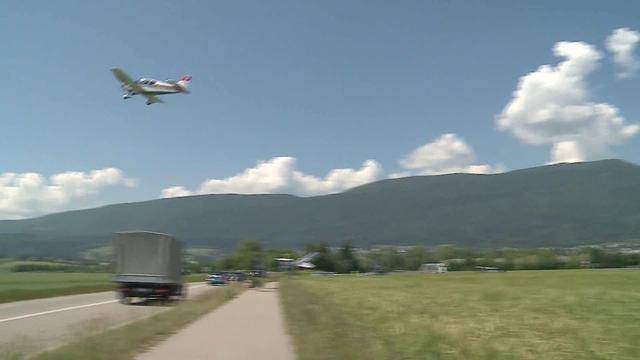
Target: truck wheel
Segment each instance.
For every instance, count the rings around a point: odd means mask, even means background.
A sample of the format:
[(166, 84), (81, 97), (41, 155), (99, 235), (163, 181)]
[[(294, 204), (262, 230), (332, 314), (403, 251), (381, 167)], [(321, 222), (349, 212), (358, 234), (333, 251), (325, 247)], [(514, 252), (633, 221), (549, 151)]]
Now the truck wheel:
[(126, 305), (130, 303), (130, 298), (126, 296), (124, 292), (122, 291), (117, 291), (116, 294), (116, 296), (120, 303)]

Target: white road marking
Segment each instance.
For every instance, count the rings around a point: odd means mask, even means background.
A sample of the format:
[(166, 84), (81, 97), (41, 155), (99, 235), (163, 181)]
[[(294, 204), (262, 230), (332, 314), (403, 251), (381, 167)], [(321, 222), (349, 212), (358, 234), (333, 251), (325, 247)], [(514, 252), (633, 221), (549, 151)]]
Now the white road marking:
[(4, 319), (0, 319), (0, 323), (23, 319), (38, 316), (54, 313), (66, 311), (83, 308), (101, 305), (117, 302), (119, 300), (110, 300), (106, 301), (88, 304), (69, 307), (52, 310), (41, 312), (23, 315)]
[[(23, 319), (38, 316), (54, 313), (72, 310), (102, 305), (112, 303), (118, 302), (120, 300), (110, 300), (106, 301), (88, 304), (68, 307), (46, 311), (18, 316), (4, 319), (0, 319), (0, 323)], [(188, 286), (188, 289), (193, 289), (201, 287), (207, 286), (205, 283), (200, 285), (192, 286)]]

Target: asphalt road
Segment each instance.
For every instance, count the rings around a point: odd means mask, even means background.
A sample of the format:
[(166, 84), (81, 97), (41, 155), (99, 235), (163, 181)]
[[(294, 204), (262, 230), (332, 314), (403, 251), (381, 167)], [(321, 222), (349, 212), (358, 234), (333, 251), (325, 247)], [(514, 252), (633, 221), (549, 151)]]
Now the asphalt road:
[[(97, 293), (75, 295), (15, 302), (0, 304), (0, 359), (12, 353), (32, 353), (73, 340), (74, 337), (100, 331), (104, 329), (150, 316), (170, 308), (170, 306), (153, 303), (149, 305), (122, 305), (116, 299), (115, 293), (110, 291)], [(191, 283), (187, 292), (189, 299), (206, 291), (212, 291), (213, 287), (208, 286), (203, 283)]]

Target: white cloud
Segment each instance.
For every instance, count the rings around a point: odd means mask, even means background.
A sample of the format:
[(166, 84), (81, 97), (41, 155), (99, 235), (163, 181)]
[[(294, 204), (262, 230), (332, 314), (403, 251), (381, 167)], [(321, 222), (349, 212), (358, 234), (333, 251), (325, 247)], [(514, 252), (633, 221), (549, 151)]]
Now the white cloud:
[(423, 175), (432, 175), (452, 173), (471, 173), (482, 174), (495, 173), (504, 171), (504, 167), (500, 165), (493, 166), (484, 164), (481, 165), (473, 164), (476, 160), (476, 156), (474, 150), (461, 138), (454, 134), (445, 134), (431, 142), (421, 146), (414, 150), (398, 162), (407, 171), (391, 174), (390, 178), (405, 176), (412, 174)]
[(189, 190), (182, 186), (174, 186), (162, 190), (162, 196), (163, 198), (176, 197), (181, 197), (193, 195), (193, 192), (189, 191)]
[(204, 182), (200, 188), (199, 193), (243, 193), (247, 194), (264, 193), (271, 193), (276, 192), (280, 189), (288, 188), (294, 177), (295, 159), (291, 157), (277, 157), (267, 161), (261, 161), (257, 163), (255, 167), (246, 169), (241, 173), (234, 176), (223, 179), (210, 179)]
[(297, 188), (297, 193), (312, 195), (335, 193), (378, 180), (383, 176), (383, 170), (380, 164), (374, 160), (367, 160), (362, 165), (360, 169), (355, 170), (350, 168), (342, 169), (333, 169), (323, 179), (308, 175), (298, 171), (293, 171), (293, 178), (294, 192)]
[(622, 78), (627, 78), (633, 76), (640, 68), (640, 62), (634, 53), (635, 49), (640, 41), (640, 33), (626, 28), (620, 28), (613, 31), (606, 41), (606, 47), (613, 55), (613, 61), (618, 67), (618, 76)]
[[(284, 193), (305, 196), (311, 196), (336, 193), (358, 186), (376, 181), (385, 177), (382, 167), (376, 160), (366, 160), (359, 169), (334, 169), (322, 178), (304, 173), (296, 169), (296, 159), (292, 157), (276, 157), (266, 161), (259, 161), (254, 167), (248, 168), (236, 175), (221, 179), (210, 179), (205, 181), (195, 190), (190, 190), (182, 186), (173, 186), (162, 190), (161, 196), (165, 198), (204, 194), (223, 194), (228, 193), (251, 194)], [(414, 175), (430, 175), (450, 173), (472, 173), (483, 174), (503, 172), (505, 166), (499, 165), (474, 164), (476, 156), (472, 148), (455, 134), (445, 134), (434, 141), (416, 149), (399, 162), (405, 170), (395, 173), (388, 174), (386, 178), (396, 178)]]
[(203, 182), (197, 190), (191, 191), (181, 186), (170, 187), (162, 191), (162, 197), (184, 196), (198, 194), (212, 194), (233, 193), (250, 194), (273, 193), (286, 193), (307, 196), (326, 194), (340, 192), (350, 188), (378, 180), (382, 177), (383, 170), (379, 163), (373, 160), (366, 160), (360, 169), (333, 169), (325, 177), (321, 178), (306, 174), (296, 169), (296, 159), (292, 157), (276, 157), (266, 161), (259, 161), (255, 167), (245, 169), (242, 173), (223, 179), (210, 179)]
[(126, 178), (123, 172), (116, 168), (105, 168), (87, 173), (83, 172), (66, 172), (53, 175), (47, 178), (37, 173), (0, 173), (0, 218), (7, 219), (14, 219), (35, 216), (47, 213), (74, 208), (78, 205), (83, 204), (98, 194), (101, 189), (106, 187), (120, 185), (131, 187), (135, 186), (135, 180)]
[(387, 177), (390, 179), (394, 179), (398, 178), (407, 177), (412, 175), (412, 173), (408, 171), (399, 171), (401, 172), (390, 173)]
[(585, 157), (585, 152), (576, 141), (563, 141), (557, 143), (553, 145), (551, 152), (551, 158), (556, 161), (551, 161), (554, 162), (578, 162), (582, 161)]
[(558, 42), (553, 49), (555, 55), (565, 59), (556, 66), (544, 65), (533, 72), (521, 77), (518, 86), (511, 100), (496, 118), (497, 127), (503, 131), (509, 131), (517, 138), (530, 145), (552, 145), (551, 162), (571, 162), (588, 160), (608, 155), (610, 146), (621, 143), (638, 133), (640, 126), (636, 124), (627, 124), (615, 106), (605, 103), (592, 102), (590, 93), (585, 77), (597, 68), (603, 55), (592, 46), (582, 42)]

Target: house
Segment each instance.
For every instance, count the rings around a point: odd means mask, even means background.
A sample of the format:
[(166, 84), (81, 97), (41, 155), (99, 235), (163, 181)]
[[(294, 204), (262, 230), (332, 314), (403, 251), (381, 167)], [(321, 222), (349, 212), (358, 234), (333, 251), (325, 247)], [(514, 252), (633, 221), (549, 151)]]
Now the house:
[(446, 273), (447, 271), (447, 266), (443, 263), (426, 263), (421, 265), (419, 271), (423, 272), (424, 273), (431, 273), (435, 274)]

